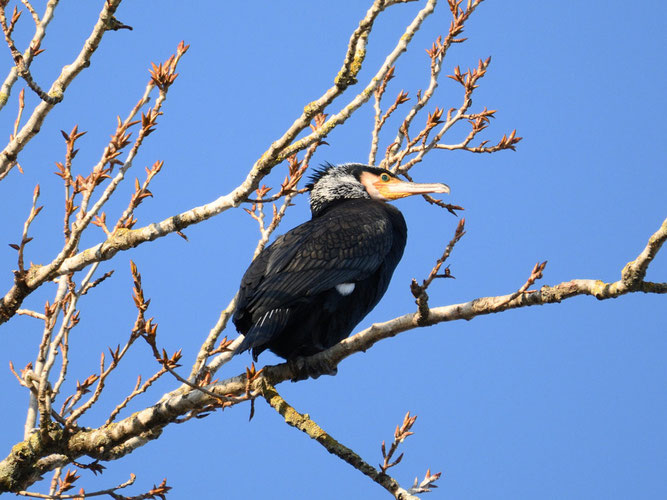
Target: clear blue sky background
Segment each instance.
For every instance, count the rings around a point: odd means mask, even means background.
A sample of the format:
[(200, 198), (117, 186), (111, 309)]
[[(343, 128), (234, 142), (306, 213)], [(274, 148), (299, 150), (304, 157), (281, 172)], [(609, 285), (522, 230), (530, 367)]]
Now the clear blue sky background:
[[(603, 302), (587, 297), (404, 333), (342, 363), (338, 375), (278, 388), (289, 402), (374, 465), (381, 461), (380, 447), (408, 411), (420, 415), (394, 475), (405, 487), (429, 468), (444, 472), (438, 489), (426, 498), (667, 498), (667, 333), (665, 296), (633, 295)], [(449, 261), (456, 280), (436, 281), (429, 291), (434, 306), (512, 292), (524, 283), (535, 261), (549, 260), (542, 284), (555, 284), (574, 278), (618, 279), (624, 263), (634, 259), (667, 214), (665, 23), (665, 3), (488, 1), (479, 8), (466, 28), (467, 43), (452, 47), (443, 70), (474, 65), (491, 54), (493, 61), (474, 98), (474, 111), (486, 106), (499, 112), (483, 137), (493, 141), (515, 128), (524, 139), (516, 151), (487, 155), (435, 152), (413, 174), (418, 180), (447, 182), (452, 188), (451, 202), (464, 206), (468, 232)], [(44, 264), (61, 245), (62, 185), (52, 172), (65, 153), (60, 131), (77, 124), (89, 133), (81, 139), (75, 168), (82, 174), (98, 159), (119, 115), (125, 117), (145, 88), (149, 63), (165, 60), (183, 38), (190, 46), (155, 133), (147, 140), (129, 180), (160, 158), (166, 165), (151, 187), (155, 197), (138, 209), (139, 225), (162, 219), (227, 193), (242, 180), (250, 166), (299, 114), (305, 104), (327, 89), (339, 68), (348, 38), (370, 2), (331, 2), (125, 2), (117, 16), (135, 30), (107, 34), (89, 69), (80, 75), (19, 159), (27, 173), (14, 172), (0, 184), (0, 227), (5, 243), (18, 242), (34, 185), (41, 182), (45, 208), (34, 226), (28, 259)], [(100, 479), (83, 470), (80, 484), (88, 490), (110, 487), (137, 473), (136, 493), (167, 476), (172, 498), (388, 498), (386, 492), (283, 421), (260, 400), (250, 424), (246, 405), (165, 430), (163, 438), (110, 465)], [(160, 344), (171, 351), (183, 347), (185, 370), (220, 312), (234, 294), (257, 239), (255, 223), (240, 208), (188, 229), (189, 243), (174, 235), (120, 255), (102, 270), (117, 269), (112, 278), (82, 302), (82, 322), (72, 335), (70, 386), (97, 370), (100, 351), (125, 340), (134, 320), (128, 259), (137, 261), (158, 323)], [(386, 297), (359, 328), (414, 310), (409, 279), (425, 277), (455, 228), (456, 218), (417, 199), (398, 201), (410, 228), (408, 247)], [(34, 68), (36, 80), (49, 83), (75, 56), (103, 2), (62, 1)], [(450, 15), (443, 1), (399, 62), (389, 93), (426, 87), (428, 75), (427, 47), (449, 27)], [(372, 112), (368, 106), (329, 136), (313, 163), (367, 160)], [(108, 384), (107, 400), (79, 423), (96, 427), (131, 388), (138, 373), (149, 376), (156, 368), (146, 346), (140, 344)], [(34, 318), (18, 318), (0, 328), (2, 367), (33, 362), (42, 328)], [(361, 81), (373, 74), (422, 2), (392, 8), (377, 21)], [(1, 456), (21, 438), (27, 397), (6, 368), (1, 369)], [(462, 97), (458, 85), (444, 77), (432, 106), (457, 107)], [(10, 286), (16, 253), (6, 245), (0, 248), (2, 290)], [(301, 197), (284, 222), (280, 233), (308, 218), (306, 197)], [(667, 256), (660, 254), (649, 270), (649, 280), (667, 281)], [(148, 406), (175, 383), (167, 379), (130, 409)], [(19, 85), (0, 119), (6, 134), (14, 120)], [(55, 290), (52, 284), (29, 299), (27, 306), (40, 310)], [(224, 368), (219, 377), (237, 374), (251, 361), (246, 354)], [(130, 181), (109, 212), (120, 213), (132, 188)], [(0, 51), (3, 73), (12, 65), (9, 51)], [(103, 234), (91, 231), (83, 245), (100, 242)], [(455, 129), (448, 142), (460, 141), (467, 130)], [(272, 183), (283, 178), (285, 167), (278, 167)], [(278, 361), (267, 352), (261, 363)]]

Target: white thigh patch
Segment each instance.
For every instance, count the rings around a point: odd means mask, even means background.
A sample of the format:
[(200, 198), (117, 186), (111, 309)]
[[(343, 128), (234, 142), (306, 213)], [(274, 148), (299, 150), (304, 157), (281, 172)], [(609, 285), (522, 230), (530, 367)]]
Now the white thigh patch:
[(355, 283), (342, 283), (337, 285), (336, 284), (335, 288), (341, 295), (346, 296), (350, 294), (354, 291), (355, 287)]

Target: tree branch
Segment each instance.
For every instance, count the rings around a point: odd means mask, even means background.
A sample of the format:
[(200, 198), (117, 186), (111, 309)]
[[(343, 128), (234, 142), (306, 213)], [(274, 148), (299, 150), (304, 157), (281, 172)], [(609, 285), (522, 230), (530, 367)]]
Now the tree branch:
[[(44, 13), (41, 20), (35, 19), (36, 15), (33, 10), (29, 9), (36, 22), (36, 26), (35, 33), (26, 50), (22, 55), (25, 65), (29, 67), (46, 33), (46, 28), (53, 18), (54, 12), (60, 0), (49, 0), (46, 5)], [(8, 101), (13, 86), (18, 78), (18, 67), (14, 65), (5, 79), (0, 89), (0, 111)]]
[(273, 386), (264, 379), (262, 390), (262, 395), (270, 406), (276, 410), (284, 419), (287, 424), (298, 429), (320, 444), (330, 453), (338, 457), (373, 480), (388, 491), (397, 499), (403, 500), (418, 499), (401, 488), (397, 481), (383, 471), (378, 470), (366, 462), (351, 449), (340, 443), (318, 425), (306, 414), (299, 413), (282, 398)]
[[(118, 230), (104, 242), (63, 260), (57, 259), (58, 266), (36, 266), (28, 272), (26, 279), (16, 283), (0, 301), (0, 325), (11, 318), (26, 296), (42, 283), (58, 276), (80, 270), (93, 263), (111, 259), (117, 253), (181, 230), (193, 224), (199, 223), (240, 204), (257, 188), (262, 178), (269, 174), (272, 168), (292, 155), (318, 142), (335, 127), (345, 122), (352, 113), (368, 100), (384, 75), (405, 50), (426, 17), (433, 12), (437, 0), (429, 0), (426, 6), (419, 11), (376, 75), (364, 90), (357, 95), (342, 111), (330, 118), (309, 135), (293, 143), (299, 133), (339, 95), (346, 89), (358, 72), (365, 57), (365, 42), (361, 33), (370, 32), (374, 20), (387, 5), (393, 5), (398, 2), (385, 3), (381, 0), (376, 0), (350, 39), (350, 47), (354, 44), (356, 48), (356, 57), (351, 60), (347, 57), (334, 85), (319, 99), (307, 105), (303, 113), (280, 139), (274, 142), (253, 166), (243, 183), (229, 193), (206, 205), (197, 207), (159, 222), (134, 230)], [(11, 165), (2, 159), (11, 157), (13, 162), (16, 155), (10, 147), (15, 142), (11, 142), (0, 156), (0, 180)], [(100, 14), (100, 21), (112, 15), (120, 0), (108, 3), (114, 9)], [(34, 114), (15, 139), (17, 141), (34, 120)], [(60, 83), (63, 90), (70, 81), (72, 77)], [(97, 210), (92, 210), (88, 213), (93, 217)], [(24, 146), (22, 142), (16, 153)], [(39, 122), (45, 117), (43, 113)]]
[[(189, 412), (197, 411), (216, 403), (216, 399), (202, 391), (178, 389), (166, 395), (156, 404), (115, 423), (111, 423), (97, 429), (77, 429), (68, 431), (52, 426), (48, 433), (49, 439), (41, 440), (40, 433), (33, 433), (24, 441), (15, 446), (10, 454), (0, 464), (0, 492), (23, 490), (42, 474), (68, 462), (48, 457), (66, 455), (71, 461), (85, 455), (102, 460), (118, 459), (161, 435), (163, 428)], [(365, 351), (381, 340), (418, 327), (459, 320), (470, 320), (478, 316), (525, 307), (555, 303), (580, 295), (588, 295), (604, 300), (635, 292), (654, 293), (667, 293), (667, 283), (642, 282), (630, 288), (621, 280), (610, 283), (589, 279), (576, 279), (553, 286), (544, 286), (538, 291), (526, 292), (512, 298), (515, 294), (492, 297), (482, 297), (463, 303), (431, 308), (426, 322), (422, 326), (418, 322), (419, 312), (410, 313), (383, 323), (378, 323), (340, 342), (331, 348), (302, 360), (308, 366), (315, 367), (324, 365), (335, 366), (352, 354)], [(273, 385), (298, 377), (290, 362), (265, 367), (249, 380), (247, 374), (242, 374), (205, 387), (217, 396), (230, 397), (247, 394), (251, 391), (261, 392), (264, 380)], [(666, 238), (667, 224), (667, 219), (650, 239), (647, 246), (637, 258), (626, 266), (646, 269), (651, 258), (655, 255)]]
[[(60, 75), (53, 83), (47, 94), (52, 97), (61, 100), (66, 90), (73, 80), (82, 70), (90, 65), (90, 59), (98, 47), (117, 8), (122, 0), (109, 0), (104, 2), (104, 6), (92, 31), (77, 57), (71, 64), (64, 66)], [(44, 120), (56, 103), (42, 101), (35, 108), (31, 116), (16, 136), (11, 139), (0, 155), (0, 181), (6, 176), (14, 165), (19, 154), (25, 146), (39, 131)], [(41, 22), (46, 23), (46, 15)], [(57, 2), (53, 2), (53, 9)]]

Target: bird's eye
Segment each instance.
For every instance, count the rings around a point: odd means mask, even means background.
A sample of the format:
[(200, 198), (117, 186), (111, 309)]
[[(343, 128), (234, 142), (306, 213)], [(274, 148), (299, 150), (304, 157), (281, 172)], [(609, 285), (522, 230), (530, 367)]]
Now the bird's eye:
[(388, 182), (390, 180), (390, 176), (388, 174), (384, 173), (380, 176), (381, 181), (386, 182)]

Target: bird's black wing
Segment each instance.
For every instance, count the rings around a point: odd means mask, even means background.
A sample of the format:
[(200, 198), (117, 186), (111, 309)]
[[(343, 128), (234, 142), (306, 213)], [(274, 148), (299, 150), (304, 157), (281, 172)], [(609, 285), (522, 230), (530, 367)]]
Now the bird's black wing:
[(380, 267), (392, 245), (393, 238), (390, 221), (382, 209), (371, 203), (362, 210), (334, 210), (299, 226), (278, 238), (255, 259), (243, 277), (234, 322), (239, 330), (247, 336), (240, 349), (246, 349), (268, 340), (282, 328), (287, 321), (290, 307), (306, 298), (333, 288), (338, 284), (354, 282), (366, 278)]

